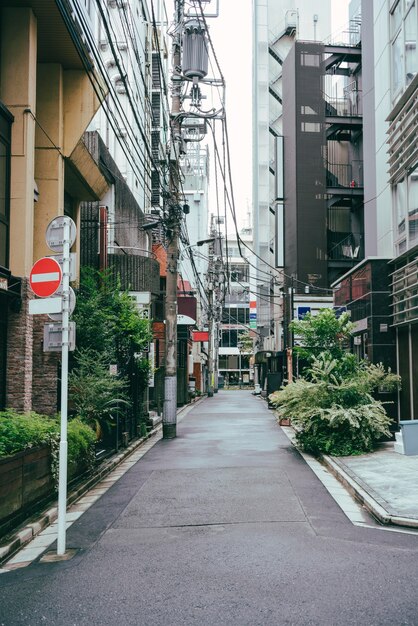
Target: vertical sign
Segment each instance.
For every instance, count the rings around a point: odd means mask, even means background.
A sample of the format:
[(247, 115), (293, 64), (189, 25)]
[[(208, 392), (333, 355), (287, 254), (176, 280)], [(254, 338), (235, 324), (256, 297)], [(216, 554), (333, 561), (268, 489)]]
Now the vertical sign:
[(257, 304), (256, 300), (250, 300), (249, 319), (250, 324), (250, 329), (256, 329), (257, 327)]
[(149, 387), (154, 387), (154, 380), (155, 358), (155, 343), (151, 342), (149, 346), (148, 360), (149, 362), (150, 370), (149, 383)]

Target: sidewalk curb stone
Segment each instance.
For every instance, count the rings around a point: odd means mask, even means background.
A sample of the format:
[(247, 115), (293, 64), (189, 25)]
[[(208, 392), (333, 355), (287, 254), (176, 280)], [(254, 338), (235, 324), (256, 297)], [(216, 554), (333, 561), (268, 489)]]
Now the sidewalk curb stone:
[(358, 477), (339, 459), (326, 455), (322, 455), (321, 459), (323, 462), (334, 475), (367, 510), (380, 522), (385, 525), (394, 525), (414, 528), (418, 528), (418, 519), (402, 516), (400, 515), (368, 485), (367, 485)]

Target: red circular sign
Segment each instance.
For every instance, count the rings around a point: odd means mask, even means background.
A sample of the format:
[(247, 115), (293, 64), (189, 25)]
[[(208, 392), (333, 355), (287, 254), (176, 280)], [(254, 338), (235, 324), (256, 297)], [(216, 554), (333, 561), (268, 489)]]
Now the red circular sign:
[(61, 283), (62, 277), (62, 271), (60, 265), (54, 258), (44, 257), (36, 262), (33, 266), (30, 275), (30, 285), (32, 290), (37, 296), (46, 297), (53, 295), (57, 290)]

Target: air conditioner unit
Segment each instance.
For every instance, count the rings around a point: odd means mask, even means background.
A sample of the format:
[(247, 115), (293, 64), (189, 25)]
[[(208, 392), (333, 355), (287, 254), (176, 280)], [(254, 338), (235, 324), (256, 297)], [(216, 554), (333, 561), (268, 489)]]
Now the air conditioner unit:
[(160, 207), (156, 206), (149, 206), (151, 207), (146, 207), (144, 210), (144, 214), (147, 215), (158, 216), (158, 217), (162, 215), (162, 210)]

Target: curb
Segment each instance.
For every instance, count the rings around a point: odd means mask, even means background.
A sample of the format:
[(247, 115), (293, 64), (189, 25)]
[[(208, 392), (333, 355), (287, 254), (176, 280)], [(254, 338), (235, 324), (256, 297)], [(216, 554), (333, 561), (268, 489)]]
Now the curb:
[[(162, 424), (160, 423), (144, 437), (138, 439), (122, 452), (112, 458), (87, 479), (76, 487), (68, 494), (67, 501), (67, 507), (73, 504), (92, 488), (113, 471), (116, 467), (153, 436), (162, 431)], [(38, 517), (36, 521), (28, 523), (11, 537), (8, 544), (0, 545), (0, 564), (12, 557), (15, 553), (31, 541), (43, 530), (57, 519), (58, 515), (58, 504), (51, 506)], [(203, 396), (197, 400), (182, 407), (177, 412), (177, 417), (183, 418), (186, 411), (191, 409), (207, 397)]]
[[(395, 511), (388, 510), (383, 504), (384, 501), (378, 502), (379, 495), (368, 492), (373, 490), (364, 483), (359, 484), (360, 479), (356, 476), (354, 472), (350, 472), (347, 468), (343, 467), (343, 463), (336, 458), (323, 454), (316, 458), (325, 465), (335, 477), (360, 504), (378, 521), (383, 525), (387, 526), (391, 525), (412, 528), (418, 528), (418, 518), (411, 518), (400, 515)], [(300, 450), (295, 442), (287, 435), (295, 449)], [(294, 427), (289, 427), (294, 431)]]
[(327, 455), (321, 455), (320, 459), (332, 473), (355, 498), (358, 501), (383, 525), (390, 525), (401, 526), (411, 528), (418, 528), (418, 519), (406, 517), (394, 513), (389, 511), (383, 506), (363, 487), (342, 467), (340, 462), (334, 458)]

